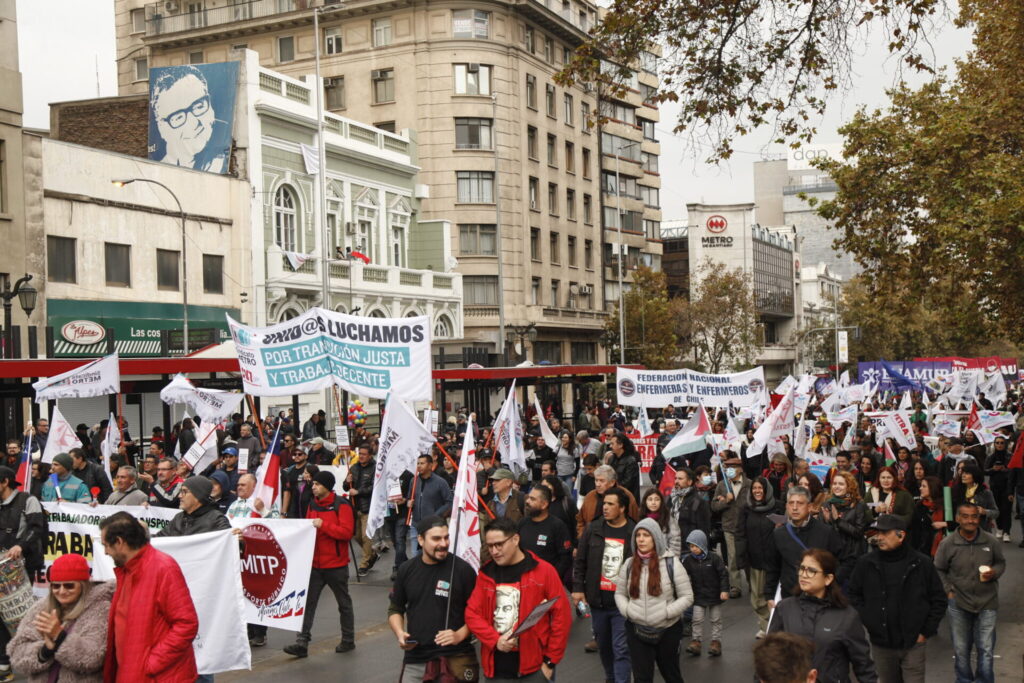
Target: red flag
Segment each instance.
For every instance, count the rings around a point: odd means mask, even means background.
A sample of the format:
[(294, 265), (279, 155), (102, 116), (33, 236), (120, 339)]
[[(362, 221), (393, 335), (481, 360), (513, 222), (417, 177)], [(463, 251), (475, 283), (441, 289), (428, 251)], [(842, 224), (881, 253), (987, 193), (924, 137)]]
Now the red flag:
[(1019, 469), (1024, 468), (1024, 434), (1022, 434), (1018, 437), (1013, 454), (1007, 468), (1014, 469)]
[(354, 250), (350, 252), (351, 257), (356, 258), (364, 262), (364, 264), (370, 264), (370, 258), (366, 255), (358, 251)]
[(979, 430), (983, 428), (978, 414), (977, 405), (977, 401), (972, 401), (971, 410), (966, 423), (966, 430)]
[(667, 461), (665, 467), (659, 486), (659, 491), (667, 498), (670, 496), (674, 486), (676, 471)]

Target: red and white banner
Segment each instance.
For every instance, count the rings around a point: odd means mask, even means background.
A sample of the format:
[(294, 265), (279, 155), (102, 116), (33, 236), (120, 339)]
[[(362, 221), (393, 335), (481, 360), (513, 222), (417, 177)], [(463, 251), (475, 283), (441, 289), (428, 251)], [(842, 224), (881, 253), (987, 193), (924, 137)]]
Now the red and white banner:
[(453, 497), (451, 523), (454, 528), (454, 545), (453, 552), (472, 566), (475, 571), (479, 571), (481, 546), (476, 481), (476, 455), (472, 436), (473, 432), (472, 414), (464, 436), (458, 471)]

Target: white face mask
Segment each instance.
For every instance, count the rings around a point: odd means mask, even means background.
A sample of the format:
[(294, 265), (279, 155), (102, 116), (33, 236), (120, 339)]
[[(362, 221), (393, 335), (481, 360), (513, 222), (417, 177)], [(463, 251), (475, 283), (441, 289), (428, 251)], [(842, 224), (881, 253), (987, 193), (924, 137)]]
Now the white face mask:
[(711, 484), (712, 482), (712, 477), (709, 475), (702, 475), (701, 480), (703, 485), (707, 486)]
[(736, 472), (735, 468), (731, 467), (727, 467), (725, 471), (726, 477), (731, 480), (731, 479), (735, 478)]

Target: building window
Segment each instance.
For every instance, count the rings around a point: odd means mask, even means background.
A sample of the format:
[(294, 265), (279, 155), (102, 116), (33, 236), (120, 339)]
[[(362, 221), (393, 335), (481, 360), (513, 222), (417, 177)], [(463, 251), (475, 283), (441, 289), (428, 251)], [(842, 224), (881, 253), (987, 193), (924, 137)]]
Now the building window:
[(375, 128), (389, 133), (396, 134), (396, 121), (382, 121), (380, 122), (376, 122), (373, 124)]
[(566, 216), (568, 220), (576, 220), (576, 196), (575, 191), (571, 189), (566, 189)]
[(494, 178), (494, 172), (470, 171), (457, 171), (457, 201), (461, 203), (494, 203), (494, 198), (493, 192)]
[(593, 240), (585, 240), (584, 249), (584, 267), (588, 270), (593, 270)]
[(570, 63), (572, 55), (572, 50), (568, 47), (562, 47), (562, 58), (563, 64), (567, 65)]
[(372, 81), (374, 97), (374, 103), (377, 104), (393, 102), (395, 95), (395, 81), (393, 69), (372, 70)]
[(558, 185), (550, 182), (548, 185), (548, 202), (549, 214), (553, 216), (558, 216)]
[(554, 64), (555, 56), (554, 42), (552, 38), (548, 37), (544, 37), (544, 59), (547, 64)]
[(531, 228), (530, 235), (530, 252), (532, 261), (541, 261), (540, 246), (540, 230), (537, 228)]
[(607, 154), (634, 161), (640, 162), (640, 143), (615, 135), (603, 132), (601, 136), (602, 148), (602, 153)]
[(188, 19), (189, 23), (189, 28), (202, 28), (206, 26), (206, 15), (203, 6), (203, 2), (190, 2), (187, 6)]
[(527, 26), (525, 29), (524, 36), (525, 48), (528, 53), (533, 54), (535, 50), (535, 41), (534, 28)]
[(466, 9), (453, 11), (453, 38), (468, 38), (485, 39), (489, 37), (489, 25), (490, 13), (485, 11)]
[(156, 249), (156, 258), (157, 284), (158, 290), (166, 290), (177, 291), (179, 288), (179, 268), (180, 252), (176, 251)]
[(642, 125), (644, 139), (653, 141), (657, 141), (655, 134), (655, 123), (656, 122), (642, 119), (637, 119)]
[(341, 54), (343, 50), (342, 37), (342, 31), (341, 27), (329, 27), (324, 30), (324, 53), (330, 55)]
[(105, 277), (107, 286), (118, 286), (131, 287), (130, 266), (130, 246), (121, 244), (105, 243)]
[(564, 101), (564, 122), (571, 126), (573, 125), (574, 107), (574, 97), (567, 93), (563, 95)]
[(555, 86), (550, 84), (546, 84), (546, 112), (549, 117), (554, 118), (556, 117), (555, 101)]
[(203, 292), (209, 294), (224, 294), (223, 282), (224, 264), (224, 257), (219, 255), (207, 255), (203, 254)]
[(640, 54), (640, 61), (641, 69), (650, 74), (657, 75), (658, 63), (658, 57), (652, 53), (647, 51), (642, 51)]
[(529, 191), (529, 201), (531, 210), (539, 210), (539, 179), (530, 176), (528, 189)]
[(645, 235), (647, 239), (657, 240), (660, 239), (660, 222), (655, 220), (649, 220), (645, 219), (643, 222)]
[(658, 165), (658, 155), (646, 152), (641, 152), (641, 166), (644, 171), (654, 173), (658, 173), (659, 168)]
[(7, 180), (6, 145), (5, 141), (0, 138), (0, 213), (7, 213), (8, 199)]
[(591, 365), (596, 364), (596, 344), (593, 342), (571, 342), (571, 363), (574, 365)]
[(493, 149), (493, 143), (492, 130), (493, 120), (489, 118), (455, 118), (456, 149)]
[(372, 43), (373, 47), (381, 47), (390, 45), (392, 41), (392, 29), (390, 16), (385, 18), (375, 19), (372, 22)]
[(588, 135), (594, 123), (591, 120), (591, 108), (589, 103), (584, 101), (585, 102), (581, 102), (581, 122), (584, 131)]
[(553, 264), (560, 264), (560, 252), (559, 248), (560, 244), (559, 237), (559, 233), (555, 232), (551, 232), (549, 238), (549, 262)]
[(627, 105), (606, 100), (602, 100), (599, 105), (599, 109), (602, 115), (617, 122), (621, 122), (636, 126), (635, 108)]
[(553, 167), (557, 165), (556, 148), (556, 136), (548, 134), (547, 137), (547, 164)]
[(639, 89), (641, 94), (642, 100), (646, 103), (650, 102), (658, 93), (658, 89), (655, 87), (643, 84), (639, 84)]
[(132, 9), (130, 13), (133, 33), (142, 33), (146, 31), (145, 9)]
[(329, 78), (324, 80), (325, 100), (325, 105), (328, 110), (340, 110), (345, 108), (345, 81), (344, 77)]
[(570, 142), (566, 142), (564, 151), (565, 161), (565, 170), (569, 173), (575, 173), (575, 163), (574, 144)]
[(455, 95), (491, 95), (490, 85), (492, 66), (475, 63), (454, 64)]
[(497, 276), (477, 276), (463, 275), (463, 287), (464, 303), (467, 305), (489, 305), (493, 306), (498, 304), (499, 293)]
[(560, 298), (560, 281), (552, 279), (550, 289), (550, 307), (558, 307)]
[(562, 345), (560, 341), (536, 341), (532, 343), (532, 347), (534, 354), (534, 363), (538, 364), (545, 361), (550, 364), (558, 365), (562, 365)]
[(592, 208), (592, 197), (588, 194), (584, 194), (583, 199), (583, 222), (589, 225), (593, 223)]
[(462, 224), (459, 226), (460, 232), (460, 253), (471, 255), (486, 255), (491, 256), (496, 255), (496, 224)]
[(591, 179), (591, 151), (587, 148), (582, 148), (582, 158), (581, 162), (582, 168), (582, 175), (584, 179)]
[(50, 282), (76, 283), (77, 279), (76, 266), (76, 240), (72, 238), (47, 236), (47, 275)]
[(567, 262), (570, 267), (577, 267), (577, 237), (569, 235), (571, 236), (567, 236)]
[(297, 230), (298, 202), (294, 192), (289, 186), (280, 186), (275, 194), (273, 214), (274, 218), (274, 240), (283, 251), (297, 251)]
[(527, 132), (528, 148), (528, 155), (530, 159), (538, 160), (538, 133), (536, 128), (532, 126), (528, 126)]
[(294, 37), (290, 36), (278, 37), (278, 62), (282, 63), (294, 61), (295, 57), (294, 44)]
[(204, 60), (204, 56), (202, 50), (195, 51), (189, 52), (188, 57), (188, 64), (202, 64)]
[(656, 208), (660, 207), (660, 196), (659, 189), (657, 188), (640, 185), (637, 187), (640, 191), (640, 196), (646, 206)]
[(138, 58), (134, 60), (135, 81), (144, 81), (148, 80), (148, 58)]
[(531, 285), (531, 305), (540, 305), (540, 300), (541, 278), (532, 278)]
[(528, 74), (526, 76), (526, 102), (528, 107), (535, 110), (537, 109), (537, 103), (536, 80), (535, 76)]

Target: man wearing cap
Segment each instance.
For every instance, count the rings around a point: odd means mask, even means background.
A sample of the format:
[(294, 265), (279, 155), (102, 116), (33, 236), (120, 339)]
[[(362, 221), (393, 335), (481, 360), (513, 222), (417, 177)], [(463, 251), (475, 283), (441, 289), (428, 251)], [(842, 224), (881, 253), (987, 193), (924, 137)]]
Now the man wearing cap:
[[(43, 568), (46, 542), (46, 518), (40, 502), (33, 496), (17, 490), (22, 484), (16, 480), (16, 472), (5, 466), (0, 466), (0, 549), (4, 549), (4, 557), (11, 558), (22, 557), (30, 576)], [(7, 680), (11, 673), (10, 661), (7, 655), (7, 645), (12, 636), (1, 621), (0, 624), (0, 680)]]
[(232, 494), (236, 493), (238, 480), (241, 474), (238, 467), (239, 461), (239, 453), (236, 445), (232, 444), (224, 447), (222, 451), (222, 457), (221, 462), (217, 469), (225, 474), (228, 482), (227, 488), (223, 492), (225, 495), (229, 493)]
[(112, 492), (112, 485), (102, 465), (89, 461), (81, 448), (72, 448), (68, 453), (72, 459), (72, 472), (86, 487), (91, 492), (96, 491), (96, 501), (103, 505)]
[(87, 486), (77, 477), (72, 474), (73, 464), (73, 458), (67, 453), (58, 453), (51, 464), (51, 473), (57, 476), (57, 484), (55, 488), (52, 477), (43, 485), (42, 494), (42, 501), (47, 502), (61, 501), (87, 504), (93, 502), (93, 497)]
[(107, 499), (105, 504), (125, 506), (148, 504), (149, 496), (137, 487), (138, 471), (132, 466), (123, 466), (118, 469), (115, 479), (115, 490)]
[(149, 502), (153, 506), (172, 509), (180, 507), (180, 493), (183, 480), (178, 476), (177, 471), (178, 462), (173, 457), (165, 457), (158, 462), (156, 470), (156, 480), (150, 485)]
[(218, 510), (212, 497), (213, 485), (210, 480), (202, 476), (194, 475), (185, 480), (181, 486), (180, 503), (181, 512), (163, 529), (155, 535), (159, 537), (178, 537), (231, 528), (230, 522), (224, 514)]
[(294, 455), (293, 462), (283, 471), (281, 479), (283, 491), (282, 496), (282, 511), (289, 518), (305, 518), (305, 512), (302, 508), (301, 504), (303, 492), (308, 485), (304, 476), (309, 465), (308, 460), (308, 454), (302, 449), (297, 449)]
[(711, 511), (720, 515), (728, 557), (728, 567), (730, 582), (730, 598), (735, 599), (741, 597), (741, 589), (743, 572), (738, 567), (739, 555), (736, 542), (736, 534), (740, 511), (747, 498), (750, 483), (743, 472), (741, 460), (730, 451), (724, 451), (722, 456), (729, 455), (723, 463), (724, 480), (718, 482), (710, 503)]
[(870, 527), (877, 533), (873, 538), (874, 549), (859, 558), (852, 572), (846, 592), (868, 632), (872, 647), (872, 654), (881, 683), (925, 683), (926, 641), (935, 636), (946, 609), (946, 599), (941, 580), (930, 557), (913, 549), (907, 541), (907, 529), (903, 518), (883, 513)]
[(361, 577), (367, 575), (379, 557), (373, 547), (373, 540), (366, 533), (366, 524), (368, 516), (374, 483), (374, 477), (375, 463), (369, 445), (363, 445), (358, 447), (357, 456), (357, 462), (352, 465), (343, 485), (343, 489), (349, 493), (349, 497), (355, 514), (355, 529), (354, 536), (360, 544), (362, 551), (362, 557), (356, 573)]
[(493, 493), (485, 502), (496, 518), (507, 518), (518, 524), (524, 515), (524, 496), (522, 492), (514, 488), (515, 476), (512, 471), (506, 468), (498, 468), (489, 477)]
[(308, 455), (308, 462), (315, 465), (332, 464), (335, 454), (324, 446), (325, 442), (322, 437), (317, 436), (309, 441), (310, 448)]
[(295, 643), (284, 648), (284, 653), (301, 658), (307, 656), (313, 622), (319, 599), (324, 587), (330, 587), (337, 601), (340, 617), (341, 641), (335, 649), (337, 653), (349, 652), (355, 648), (354, 612), (348, 588), (349, 542), (353, 538), (354, 520), (351, 504), (334, 494), (335, 476), (327, 470), (318, 472), (314, 477), (312, 485), (313, 497), (307, 512), (307, 518), (311, 519), (316, 531), (314, 550), (302, 627)]

